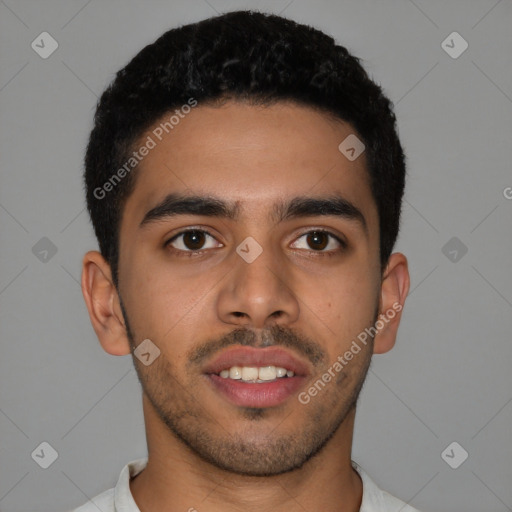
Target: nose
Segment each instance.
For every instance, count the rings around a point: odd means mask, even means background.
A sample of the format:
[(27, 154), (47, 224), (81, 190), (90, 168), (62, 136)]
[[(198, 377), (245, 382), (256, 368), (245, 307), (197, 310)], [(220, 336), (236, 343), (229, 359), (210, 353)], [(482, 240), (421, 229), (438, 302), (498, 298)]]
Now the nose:
[(292, 273), (286, 266), (285, 261), (280, 259), (272, 250), (264, 248), (263, 252), (253, 261), (249, 263), (242, 258), (238, 253), (233, 253), (234, 269), (226, 277), (219, 292), (217, 305), (219, 317), (223, 322), (238, 326), (250, 327), (259, 329), (273, 325), (288, 325), (294, 323), (298, 318), (300, 309), (298, 300), (293, 291)]

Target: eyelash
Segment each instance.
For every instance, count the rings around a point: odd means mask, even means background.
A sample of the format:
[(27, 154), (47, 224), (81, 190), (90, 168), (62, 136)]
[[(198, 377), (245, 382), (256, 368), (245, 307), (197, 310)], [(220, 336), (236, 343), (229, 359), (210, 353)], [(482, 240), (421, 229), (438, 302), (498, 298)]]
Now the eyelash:
[[(338, 242), (341, 247), (335, 250), (323, 251), (316, 251), (311, 249), (312, 253), (318, 256), (327, 256), (332, 257), (347, 249), (347, 243), (335, 234), (325, 229), (313, 229), (302, 234), (296, 239), (299, 239), (311, 233), (324, 233)], [(217, 239), (205, 229), (193, 228), (188, 228), (174, 235), (164, 243), (164, 248), (167, 248), (175, 240), (181, 236), (189, 232), (198, 232), (203, 233), (215, 239)], [(174, 253), (181, 257), (192, 257), (201, 255), (205, 251), (210, 249), (200, 249), (195, 251), (176, 249), (171, 247), (170, 250)]]

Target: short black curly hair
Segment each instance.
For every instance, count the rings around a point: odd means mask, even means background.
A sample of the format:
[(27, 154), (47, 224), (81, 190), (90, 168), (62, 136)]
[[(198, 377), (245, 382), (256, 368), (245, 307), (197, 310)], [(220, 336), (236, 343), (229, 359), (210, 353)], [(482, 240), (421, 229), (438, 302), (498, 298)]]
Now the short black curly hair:
[(398, 136), (392, 104), (379, 85), (372, 81), (355, 56), (351, 55), (345, 47), (336, 44), (333, 38), (318, 30), (279, 16), (252, 11), (235, 11), (167, 31), (153, 43), (145, 47), (121, 70), (103, 93), (98, 103), (86, 152), (84, 177), (88, 209), (102, 254), (111, 266), (114, 284), (118, 284), (119, 232), (123, 206), (134, 187), (136, 174), (131, 172), (110, 190), (106, 199), (97, 192), (129, 158), (135, 144), (145, 132), (166, 114), (188, 103), (191, 97), (200, 104), (211, 104), (228, 99), (246, 101), (256, 104), (269, 105), (279, 101), (290, 101), (317, 109), (351, 124), (365, 145), (371, 189), (379, 215), (381, 269), (385, 267), (398, 235), (401, 205), (405, 182), (405, 158)]

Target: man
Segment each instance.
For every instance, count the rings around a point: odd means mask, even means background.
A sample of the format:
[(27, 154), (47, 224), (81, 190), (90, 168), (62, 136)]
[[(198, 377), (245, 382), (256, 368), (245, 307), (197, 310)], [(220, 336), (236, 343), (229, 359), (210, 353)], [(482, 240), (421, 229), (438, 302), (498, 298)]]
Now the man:
[(410, 512), (414, 509), (380, 489), (350, 457), (356, 405), (373, 354), (388, 352), (393, 347), (409, 283), (406, 257), (392, 251), (397, 236), (405, 176), (405, 163), (390, 102), (353, 56), (322, 32), (273, 15), (238, 11), (172, 30), (145, 48), (119, 73), (100, 99), (84, 163), (88, 207), (102, 253), (91, 251), (83, 259), (82, 289), (93, 326), (105, 351), (116, 356), (132, 353), (141, 386), (149, 457), (125, 465), (117, 485), (76, 510), (81, 511), (265, 511)]

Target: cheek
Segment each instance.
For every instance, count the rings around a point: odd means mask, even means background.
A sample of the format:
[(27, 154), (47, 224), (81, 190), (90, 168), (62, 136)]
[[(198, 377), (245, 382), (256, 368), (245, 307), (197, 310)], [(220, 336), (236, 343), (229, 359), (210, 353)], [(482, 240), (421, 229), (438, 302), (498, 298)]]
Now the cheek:
[(302, 295), (307, 305), (322, 319), (327, 319), (335, 324), (349, 321), (356, 324), (368, 319), (368, 314), (373, 315), (375, 305), (378, 295), (375, 284), (368, 276), (367, 272), (360, 275), (355, 271), (342, 272), (334, 272), (330, 275), (321, 279), (316, 279), (314, 284), (307, 277), (302, 286)]
[(357, 335), (372, 323), (378, 300), (378, 294), (374, 282), (369, 278), (354, 271), (335, 275), (316, 283), (315, 286), (304, 284), (301, 294), (306, 307), (302, 308), (304, 313), (308, 316), (317, 334), (327, 340), (327, 350), (332, 356), (337, 355), (345, 349)]
[[(180, 338), (180, 346), (186, 347), (187, 340), (198, 325), (198, 317), (204, 316), (204, 308), (210, 297), (209, 295), (218, 279), (198, 272), (183, 271), (177, 265), (171, 266), (159, 261), (147, 259), (142, 263), (142, 256), (140, 264), (133, 257), (130, 270), (123, 275), (123, 298), (130, 316), (130, 323), (135, 333), (140, 337), (154, 339), (164, 346), (168, 344), (175, 345), (174, 340)], [(184, 337), (184, 330), (189, 335)]]

